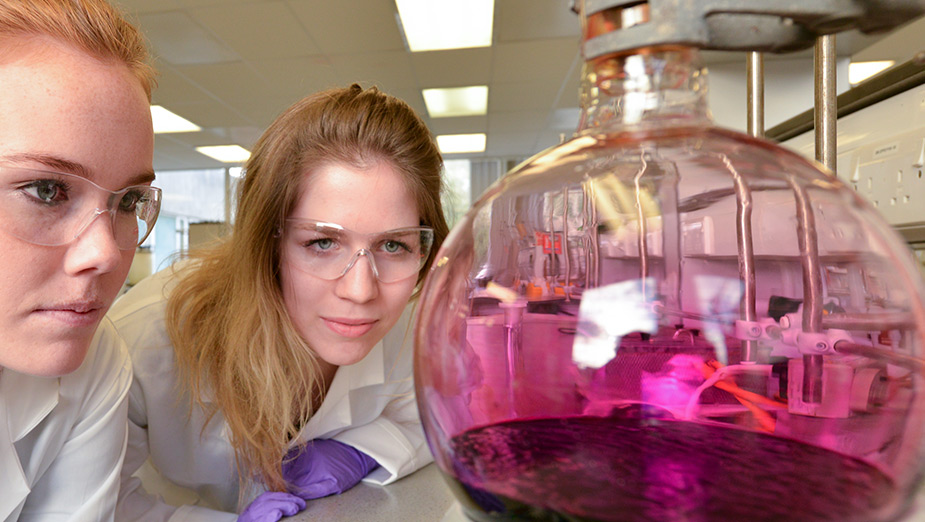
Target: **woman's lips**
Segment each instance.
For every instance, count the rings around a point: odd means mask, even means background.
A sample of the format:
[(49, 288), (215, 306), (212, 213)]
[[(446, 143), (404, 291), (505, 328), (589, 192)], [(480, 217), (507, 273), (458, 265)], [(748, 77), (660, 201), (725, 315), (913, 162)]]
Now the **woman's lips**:
[(41, 317), (64, 325), (69, 327), (80, 328), (94, 326), (99, 323), (102, 316), (102, 308), (91, 308), (77, 307), (73, 308), (63, 307), (54, 307), (56, 308), (39, 309), (34, 312)]
[(322, 318), (327, 327), (339, 335), (350, 338), (355, 338), (363, 336), (373, 328), (376, 322), (375, 320), (355, 320), (335, 318)]

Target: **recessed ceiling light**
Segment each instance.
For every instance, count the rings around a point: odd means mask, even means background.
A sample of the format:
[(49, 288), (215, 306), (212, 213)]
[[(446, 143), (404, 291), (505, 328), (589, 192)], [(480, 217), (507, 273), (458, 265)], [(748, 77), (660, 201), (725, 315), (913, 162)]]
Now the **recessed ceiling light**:
[(894, 65), (895, 61), (891, 60), (877, 61), (855, 62), (849, 64), (848, 79), (850, 84), (855, 85), (880, 72)]
[(492, 38), (492, 29), (494, 6), (494, 0), (396, 0), (400, 20), (410, 50), (414, 52), (490, 46)]
[(153, 105), (150, 107), (155, 134), (167, 133), (194, 132), (202, 129), (195, 124), (159, 105)]
[(428, 113), (433, 118), (460, 116), (483, 115), (487, 113), (488, 86), (470, 86), (468, 87), (424, 89), (422, 92)]
[(251, 152), (237, 145), (222, 145), (220, 146), (206, 146), (196, 147), (196, 151), (213, 158), (221, 162), (228, 163), (242, 163), (248, 160)]
[(486, 134), (481, 133), (469, 134), (441, 135), (436, 137), (438, 147), (443, 154), (484, 152), (486, 147)]

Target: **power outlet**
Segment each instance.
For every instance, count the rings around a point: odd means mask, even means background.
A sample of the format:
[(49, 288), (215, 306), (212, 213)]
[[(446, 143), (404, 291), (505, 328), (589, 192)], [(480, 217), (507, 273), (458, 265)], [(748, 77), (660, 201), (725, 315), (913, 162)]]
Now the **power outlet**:
[(882, 214), (888, 223), (894, 226), (902, 226), (925, 223), (925, 155), (925, 128), (921, 128), (868, 143), (849, 152), (839, 166), (839, 177), (866, 199)]

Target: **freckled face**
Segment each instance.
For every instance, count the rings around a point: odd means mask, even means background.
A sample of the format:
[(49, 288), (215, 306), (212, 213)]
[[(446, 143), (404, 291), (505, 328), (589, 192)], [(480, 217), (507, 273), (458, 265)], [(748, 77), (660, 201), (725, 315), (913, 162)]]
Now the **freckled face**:
[[(152, 172), (153, 134), (147, 98), (140, 83), (124, 65), (101, 61), (49, 39), (41, 38), (3, 40), (0, 56), (0, 165), (48, 171), (64, 171), (54, 164), (78, 165), (94, 183), (111, 191), (138, 183), (139, 176)], [(94, 221), (77, 239), (65, 245), (52, 247), (30, 244), (5, 232), (0, 225), (0, 365), (26, 374), (55, 376), (72, 372), (82, 363), (96, 327), (120, 289), (130, 267), (134, 250), (121, 251), (116, 247), (107, 213)], [(0, 190), (8, 190), (21, 180), (6, 179), (0, 172)]]
[[(340, 278), (332, 281), (322, 279), (309, 273), (293, 261), (301, 248), (305, 248), (292, 233), (284, 233), (281, 250), (281, 283), (285, 306), (300, 335), (327, 365), (336, 366), (354, 364), (366, 356), (374, 346), (396, 323), (415, 288), (417, 275), (392, 283), (382, 283), (377, 280), (366, 257), (360, 256), (352, 268)], [(290, 218), (307, 219), (337, 224), (360, 234), (374, 234), (396, 229), (419, 226), (419, 215), (416, 203), (401, 176), (389, 164), (381, 162), (362, 170), (340, 164), (329, 164), (305, 175), (301, 196)]]

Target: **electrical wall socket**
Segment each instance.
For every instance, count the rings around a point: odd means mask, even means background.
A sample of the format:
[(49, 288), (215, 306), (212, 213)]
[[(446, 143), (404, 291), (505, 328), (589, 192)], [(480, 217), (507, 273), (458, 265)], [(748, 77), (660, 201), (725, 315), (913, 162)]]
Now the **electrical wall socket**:
[[(920, 85), (841, 118), (837, 121), (837, 154), (836, 171), (839, 178), (875, 207), (891, 226), (906, 227), (925, 224), (925, 127), (925, 85)], [(814, 137), (812, 131), (786, 141), (784, 145), (810, 158), (814, 157)]]
[(925, 127), (893, 136), (887, 139), (872, 142), (857, 148), (847, 154), (846, 169), (840, 169), (839, 177), (866, 199), (882, 214), (888, 223), (894, 226), (906, 226), (925, 222), (925, 179), (922, 174), (925, 169)]

